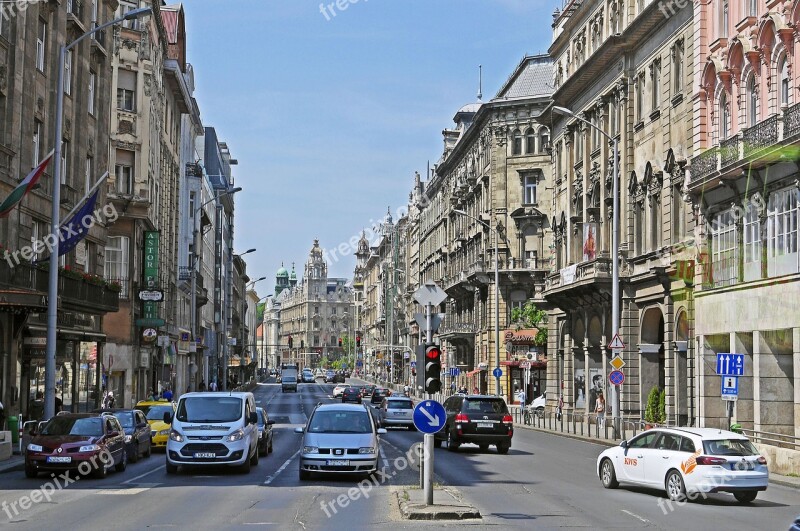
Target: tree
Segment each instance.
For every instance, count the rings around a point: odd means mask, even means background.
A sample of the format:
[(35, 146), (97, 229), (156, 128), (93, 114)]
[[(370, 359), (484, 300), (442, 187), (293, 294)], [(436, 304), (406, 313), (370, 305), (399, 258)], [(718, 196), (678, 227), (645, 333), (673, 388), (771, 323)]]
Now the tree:
[(512, 309), (511, 316), (512, 325), (518, 329), (523, 328), (535, 328), (538, 330), (534, 340), (534, 345), (539, 346), (545, 346), (547, 342), (547, 313), (537, 308), (533, 302), (528, 301), (520, 308), (516, 308)]
[(659, 415), (658, 422), (662, 424), (666, 422), (667, 418), (666, 413), (666, 408), (665, 401), (666, 397), (665, 390), (661, 390), (659, 396), (659, 407), (658, 411)]
[(652, 388), (648, 396), (647, 404), (646, 405), (644, 418), (645, 422), (655, 424), (661, 422), (660, 401), (661, 392), (657, 386)]

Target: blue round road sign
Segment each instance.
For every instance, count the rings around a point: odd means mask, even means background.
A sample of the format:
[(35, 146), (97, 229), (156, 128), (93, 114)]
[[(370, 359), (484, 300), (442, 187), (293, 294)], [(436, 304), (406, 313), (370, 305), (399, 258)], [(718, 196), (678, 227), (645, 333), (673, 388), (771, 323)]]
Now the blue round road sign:
[(609, 373), (609, 381), (614, 385), (621, 385), (624, 381), (624, 374), (620, 371), (616, 370)]
[(413, 421), (415, 426), (420, 432), (430, 434), (440, 431), (444, 425), (446, 420), (446, 413), (444, 407), (438, 402), (434, 400), (423, 400), (418, 403), (414, 409), (413, 414)]
[(496, 378), (498, 378), (502, 376), (502, 370), (498, 367), (496, 367), (493, 371), (493, 376)]

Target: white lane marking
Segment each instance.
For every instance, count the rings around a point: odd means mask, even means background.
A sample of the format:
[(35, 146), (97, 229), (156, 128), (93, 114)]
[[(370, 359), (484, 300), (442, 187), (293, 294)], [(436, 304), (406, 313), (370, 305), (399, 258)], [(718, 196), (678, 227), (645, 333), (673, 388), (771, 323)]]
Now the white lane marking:
[(382, 461), (383, 461), (383, 466), (384, 470), (389, 468), (389, 463), (383, 448), (382, 445), (379, 449)]
[(286, 469), (291, 462), (300, 454), (301, 450), (299, 450), (288, 459), (286, 461), (274, 474), (270, 476), (265, 480), (264, 485), (269, 485), (282, 471)]
[(153, 473), (157, 471), (165, 468), (165, 464), (160, 466), (150, 471), (144, 473), (140, 475), (125, 481), (121, 483), (124, 484), (129, 484), (135, 482), (136, 480), (146, 476)]
[(129, 488), (125, 489), (100, 489), (94, 492), (99, 494), (110, 495), (134, 495), (151, 489), (148, 488)]
[(644, 523), (649, 523), (649, 520), (646, 519), (627, 510), (621, 510), (621, 512), (625, 513), (639, 520)]

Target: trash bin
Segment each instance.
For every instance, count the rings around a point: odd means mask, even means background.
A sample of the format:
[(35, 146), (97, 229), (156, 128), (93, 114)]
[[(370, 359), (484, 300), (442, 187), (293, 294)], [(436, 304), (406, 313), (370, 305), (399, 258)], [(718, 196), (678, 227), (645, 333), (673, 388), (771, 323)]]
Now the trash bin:
[(737, 423), (733, 423), (735, 424), (731, 424), (730, 429), (732, 432), (741, 434), (742, 432), (742, 428), (741, 424)]
[(9, 416), (7, 420), (9, 431), (11, 431), (12, 441), (12, 445), (17, 445), (19, 441), (19, 420), (17, 416)]

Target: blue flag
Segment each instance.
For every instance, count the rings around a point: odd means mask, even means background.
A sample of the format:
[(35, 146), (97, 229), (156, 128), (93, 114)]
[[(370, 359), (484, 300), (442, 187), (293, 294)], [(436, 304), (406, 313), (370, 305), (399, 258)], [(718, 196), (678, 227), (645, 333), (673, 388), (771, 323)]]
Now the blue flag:
[(61, 225), (60, 232), (61, 241), (59, 245), (59, 256), (63, 255), (74, 249), (79, 242), (88, 234), (89, 230), (94, 224), (97, 221), (94, 216), (94, 211), (99, 191), (98, 189), (73, 216), (69, 221)]

